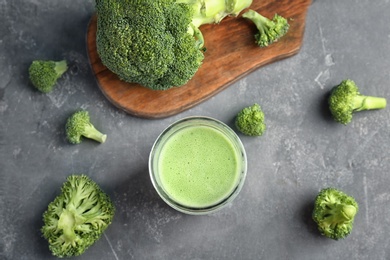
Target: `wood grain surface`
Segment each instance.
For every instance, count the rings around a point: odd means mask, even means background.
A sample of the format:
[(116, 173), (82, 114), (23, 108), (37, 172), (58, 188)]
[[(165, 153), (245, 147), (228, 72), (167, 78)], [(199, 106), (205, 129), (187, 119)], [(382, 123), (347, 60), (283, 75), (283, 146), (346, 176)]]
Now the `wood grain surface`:
[(97, 18), (94, 14), (89, 23), (87, 33), (87, 49), (91, 66), (97, 80), (99, 87), (105, 96), (117, 107), (134, 116), (146, 118), (162, 118), (174, 115), (192, 107), (220, 92), (234, 82), (261, 67), (272, 62), (286, 58), (298, 53), (302, 44), (307, 10), (311, 4), (311, 0), (254, 0), (250, 8), (259, 12), (266, 17), (272, 18), (276, 12), (289, 20), (290, 28), (287, 34), (277, 42), (265, 48), (258, 47), (253, 40), (256, 29), (253, 23), (239, 16), (225, 18), (220, 24), (204, 25), (200, 28), (204, 35), (206, 51), (203, 63), (195, 75), (186, 85), (163, 91), (155, 91), (139, 85), (122, 81), (102, 64), (96, 49), (96, 24)]

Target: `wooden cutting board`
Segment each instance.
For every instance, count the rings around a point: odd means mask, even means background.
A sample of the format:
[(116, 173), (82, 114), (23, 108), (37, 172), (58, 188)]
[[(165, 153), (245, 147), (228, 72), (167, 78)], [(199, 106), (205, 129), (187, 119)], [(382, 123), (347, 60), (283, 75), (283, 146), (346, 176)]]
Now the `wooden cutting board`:
[[(224, 19), (220, 24), (204, 25), (200, 28), (204, 35), (206, 51), (203, 63), (195, 75), (186, 85), (163, 91), (154, 91), (139, 85), (122, 81), (102, 64), (96, 49), (96, 25), (97, 18), (95, 14), (89, 22), (87, 34), (87, 47), (90, 63), (100, 88), (109, 101), (119, 108), (134, 116), (148, 118), (162, 118), (177, 114), (194, 106), (220, 92), (234, 82), (262, 66), (281, 59), (286, 58), (298, 53), (302, 44), (307, 10), (312, 0), (254, 0), (250, 8), (257, 11), (267, 17), (272, 18), (276, 12), (289, 20), (290, 28), (287, 34), (277, 42), (265, 48), (258, 47), (253, 40), (256, 29), (253, 23), (240, 16), (236, 18), (230, 17)], [(259, 85), (252, 88), (262, 88)]]

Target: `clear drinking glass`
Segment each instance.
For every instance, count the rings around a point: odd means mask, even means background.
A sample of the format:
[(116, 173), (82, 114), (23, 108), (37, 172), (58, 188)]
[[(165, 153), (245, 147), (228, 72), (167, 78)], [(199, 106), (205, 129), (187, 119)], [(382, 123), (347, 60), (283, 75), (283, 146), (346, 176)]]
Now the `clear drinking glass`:
[(228, 126), (218, 120), (208, 117), (188, 117), (175, 122), (167, 127), (157, 138), (151, 150), (149, 158), (149, 169), (150, 177), (154, 187), (161, 198), (173, 208), (181, 212), (194, 215), (208, 214), (217, 211), (233, 201), (243, 186), (247, 170), (247, 159), (244, 147), (236, 133)]

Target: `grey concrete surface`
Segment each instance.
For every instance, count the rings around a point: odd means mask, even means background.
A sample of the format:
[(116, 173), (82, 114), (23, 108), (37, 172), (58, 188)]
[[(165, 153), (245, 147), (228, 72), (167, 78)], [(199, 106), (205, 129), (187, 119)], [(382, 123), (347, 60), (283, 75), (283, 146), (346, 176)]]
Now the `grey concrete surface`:
[[(113, 223), (98, 242), (77, 259), (123, 260), (128, 259), (277, 259), (285, 260), (356, 259), (379, 260), (390, 259), (390, 151), (390, 108), (356, 114), (352, 123), (346, 126), (334, 122), (330, 117), (326, 104), (326, 98), (331, 88), (345, 78), (351, 78), (360, 86), (362, 93), (390, 98), (390, 2), (386, 0), (377, 1), (363, 0), (314, 0), (307, 15), (307, 22), (302, 49), (293, 57), (262, 67), (205, 102), (180, 114), (165, 119), (151, 120), (130, 116), (114, 107), (100, 92), (88, 62), (85, 43), (85, 35), (88, 21), (94, 10), (94, 1), (0, 0), (0, 259), (15, 260), (56, 259), (50, 255), (46, 241), (41, 237), (42, 213), (57, 194), (66, 177), (73, 173), (84, 173), (90, 176), (112, 197), (117, 209)], [(266, 115), (267, 130), (264, 136), (257, 138), (240, 136), (248, 154), (248, 175), (242, 191), (232, 205), (210, 216), (190, 216), (179, 213), (167, 206), (158, 196), (151, 184), (148, 173), (148, 154), (157, 135), (169, 124), (186, 116), (201, 115), (214, 117), (232, 126), (234, 115), (243, 107), (257, 102), (261, 105)], [(352, 233), (345, 240), (335, 241), (320, 236), (311, 218), (314, 197), (320, 189), (330, 186), (339, 188), (356, 198), (360, 207)], [(37, 59), (55, 59), (66, 58), (72, 65), (51, 94), (40, 94), (29, 83), (27, 72), (30, 61)], [(67, 143), (64, 134), (64, 124), (67, 117), (78, 108), (88, 109), (97, 128), (108, 134), (107, 143), (100, 145), (90, 140), (75, 146)]]

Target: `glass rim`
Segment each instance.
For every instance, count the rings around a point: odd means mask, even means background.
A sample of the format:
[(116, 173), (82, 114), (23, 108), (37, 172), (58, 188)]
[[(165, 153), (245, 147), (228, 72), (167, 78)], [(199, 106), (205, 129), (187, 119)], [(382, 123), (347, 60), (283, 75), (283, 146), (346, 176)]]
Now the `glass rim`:
[[(171, 207), (183, 213), (194, 215), (203, 215), (212, 213), (221, 209), (234, 200), (243, 187), (247, 172), (247, 158), (244, 146), (235, 131), (226, 124), (219, 120), (211, 117), (203, 116), (189, 116), (176, 121), (167, 126), (157, 137), (150, 151), (148, 165), (150, 178), (153, 186), (161, 199)], [(205, 207), (192, 207), (180, 204), (167, 194), (157, 178), (158, 173), (155, 168), (156, 158), (159, 154), (159, 152), (164, 145), (164, 143), (160, 143), (168, 140), (172, 134), (179, 130), (196, 122), (200, 123), (202, 125), (211, 127), (217, 130), (225, 136), (232, 144), (239, 161), (238, 174), (239, 174), (237, 182), (234, 187), (229, 193), (228, 195), (216, 203)]]

